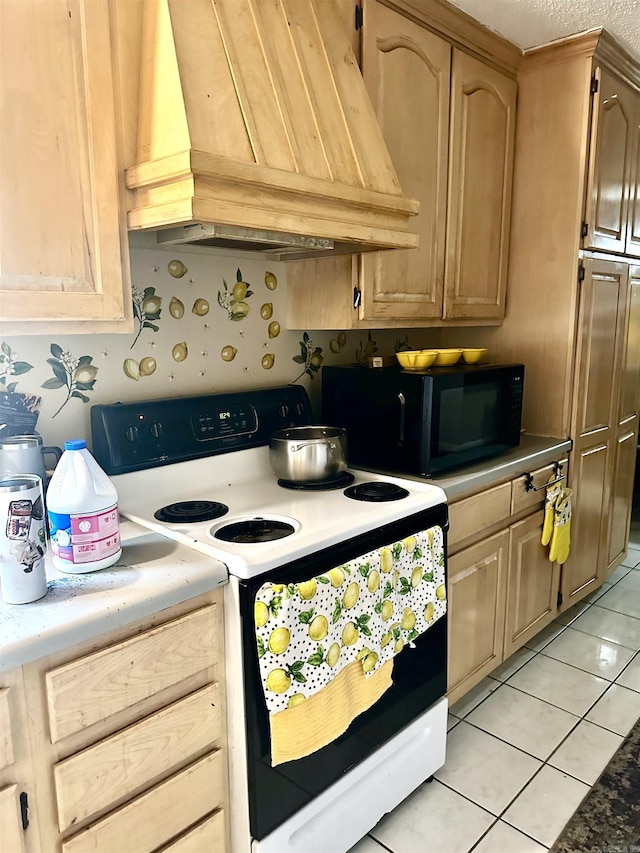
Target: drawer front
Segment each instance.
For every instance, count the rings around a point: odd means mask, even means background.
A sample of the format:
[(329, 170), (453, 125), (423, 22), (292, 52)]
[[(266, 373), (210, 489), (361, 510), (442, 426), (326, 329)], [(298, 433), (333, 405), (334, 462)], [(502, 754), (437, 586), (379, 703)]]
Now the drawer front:
[(487, 490), (455, 503), (449, 507), (449, 513), (450, 527), (448, 537), (449, 550), (454, 545), (482, 532), (503, 521), (507, 525), (509, 520), (511, 503), (511, 483), (508, 482)]
[[(112, 853), (129, 850), (155, 850), (185, 831), (226, 800), (224, 764), (224, 755), (221, 750), (216, 750), (173, 776), (62, 844), (62, 853)], [(222, 836), (224, 839), (224, 820), (222, 820)], [(202, 847), (208, 851), (216, 848)]]
[[(546, 491), (543, 487), (554, 476), (556, 469), (553, 463), (531, 472), (534, 488), (538, 488), (538, 491), (526, 488), (527, 479), (524, 475), (513, 481), (512, 498), (512, 514), (518, 513), (526, 509), (539, 507), (545, 500)], [(560, 461), (562, 468), (561, 474), (565, 476), (562, 484), (566, 486), (567, 459)]]
[(14, 763), (14, 757), (13, 740), (11, 727), (10, 704), (10, 700), (11, 688), (0, 689), (0, 770)]
[(163, 853), (202, 853), (206, 851), (210, 853), (225, 853), (225, 829), (224, 812), (220, 810), (170, 845), (163, 849)]
[(210, 605), (117, 644), (61, 666), (45, 674), (52, 743), (69, 735), (86, 728), (165, 689), (212, 665), (218, 658), (216, 605)]
[(185, 759), (203, 752), (221, 735), (221, 714), (218, 685), (211, 684), (158, 712), (55, 765), (54, 774), (60, 831), (64, 831), (74, 824), (110, 807), (128, 795), (133, 796), (182, 763)]

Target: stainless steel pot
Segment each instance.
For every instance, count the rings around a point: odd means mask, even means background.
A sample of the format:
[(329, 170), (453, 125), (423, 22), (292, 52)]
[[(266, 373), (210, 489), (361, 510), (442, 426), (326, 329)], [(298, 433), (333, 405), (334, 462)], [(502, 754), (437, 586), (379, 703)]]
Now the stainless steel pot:
[(270, 463), (275, 473), (279, 478), (298, 483), (314, 483), (333, 479), (347, 469), (347, 447), (346, 430), (342, 428), (323, 426), (303, 426), (280, 430), (272, 434), (270, 441)]

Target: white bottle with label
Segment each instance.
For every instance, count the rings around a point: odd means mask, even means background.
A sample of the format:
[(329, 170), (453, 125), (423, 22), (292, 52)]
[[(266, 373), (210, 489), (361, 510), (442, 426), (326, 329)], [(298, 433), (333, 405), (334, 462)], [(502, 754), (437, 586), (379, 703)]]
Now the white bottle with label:
[(65, 450), (57, 465), (48, 487), (47, 498), (47, 511), (50, 528), (52, 563), (60, 571), (70, 573), (82, 573), (102, 569), (114, 564), (122, 554), (117, 503), (118, 499), (116, 488), (88, 450), (83, 439), (65, 441)]

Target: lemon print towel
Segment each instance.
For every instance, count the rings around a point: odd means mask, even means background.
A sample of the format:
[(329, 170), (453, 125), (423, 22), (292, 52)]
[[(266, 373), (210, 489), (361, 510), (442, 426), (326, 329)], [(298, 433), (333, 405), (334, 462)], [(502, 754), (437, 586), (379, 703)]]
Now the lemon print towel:
[(255, 630), (261, 677), (271, 722), (272, 765), (311, 753), (342, 734), (354, 718), (373, 704), (391, 684), (392, 659), (446, 612), (443, 531), (437, 526), (371, 552), (298, 584), (262, 584), (255, 597)]

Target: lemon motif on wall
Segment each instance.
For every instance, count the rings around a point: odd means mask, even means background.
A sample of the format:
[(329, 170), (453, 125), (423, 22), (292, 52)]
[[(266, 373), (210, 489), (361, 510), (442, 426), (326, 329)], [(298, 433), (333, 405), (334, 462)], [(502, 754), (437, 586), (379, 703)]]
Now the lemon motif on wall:
[(281, 329), (279, 322), (273, 320), (269, 325), (268, 330), (269, 338), (273, 339), (274, 338), (279, 336)]
[(265, 274), (265, 284), (268, 289), (274, 291), (277, 287), (277, 279), (275, 275), (271, 272), (267, 271)]
[(360, 589), (358, 582), (353, 582), (348, 586), (343, 598), (343, 609), (351, 609), (358, 601)]
[(169, 306), (169, 311), (172, 317), (176, 319), (181, 319), (184, 315), (184, 305), (181, 300), (174, 296), (171, 300)]
[(308, 632), (310, 637), (316, 642), (322, 640), (327, 635), (329, 626), (327, 618), (323, 615), (319, 615), (314, 618), (309, 626)]
[(284, 627), (280, 627), (271, 632), (268, 643), (269, 650), (275, 655), (282, 654), (288, 647), (290, 640), (290, 633), (288, 629)]
[(261, 306), (260, 313), (262, 320), (268, 320), (272, 318), (273, 312), (273, 303), (266, 303)]
[(175, 278), (180, 278), (184, 276), (188, 270), (188, 269), (183, 262), (177, 259), (172, 259), (168, 264), (168, 272)]
[(231, 345), (227, 345), (222, 348), (221, 353), (221, 357), (223, 361), (229, 362), (233, 361), (237, 353), (237, 349)]
[(340, 657), (341, 651), (341, 646), (337, 643), (333, 643), (330, 647), (327, 653), (326, 660), (327, 664), (331, 667), (335, 667)]
[(192, 313), (198, 316), (204, 316), (209, 313), (210, 306), (208, 300), (201, 298), (195, 299), (192, 309)]
[(300, 596), (303, 600), (309, 600), (313, 598), (316, 592), (317, 585), (315, 580), (312, 580), (303, 582), (297, 584), (298, 591)]
[(254, 608), (254, 615), (255, 623), (257, 627), (263, 627), (267, 622), (269, 618), (269, 611), (267, 606), (264, 602), (256, 601)]
[(123, 371), (126, 376), (137, 381), (138, 381), (140, 377), (139, 370), (139, 364), (135, 359), (131, 358), (126, 358), (123, 363)]
[(267, 370), (272, 368), (274, 364), (275, 360), (275, 356), (271, 353), (267, 353), (262, 357), (261, 362), (263, 369)]
[(265, 683), (267, 690), (276, 693), (284, 693), (291, 687), (291, 680), (283, 668), (277, 668), (268, 673)]
[(187, 343), (184, 341), (175, 345), (172, 349), (172, 358), (177, 362), (182, 362), (187, 358), (188, 354), (188, 350)]

